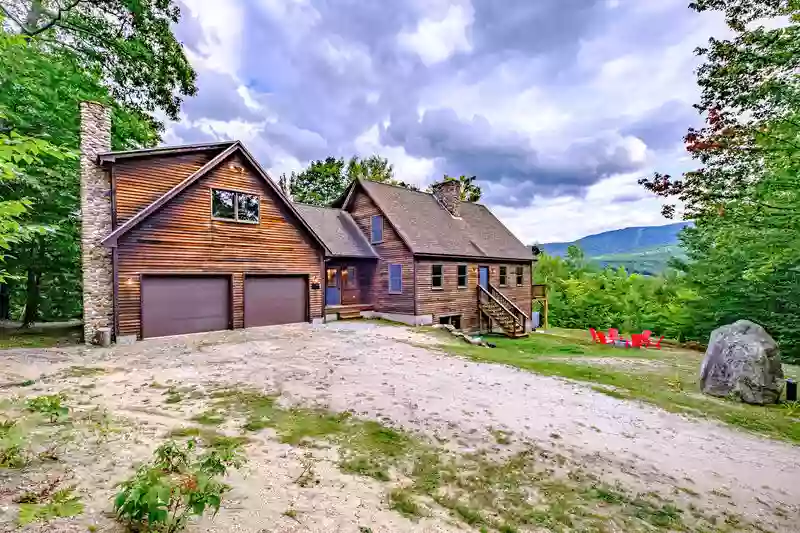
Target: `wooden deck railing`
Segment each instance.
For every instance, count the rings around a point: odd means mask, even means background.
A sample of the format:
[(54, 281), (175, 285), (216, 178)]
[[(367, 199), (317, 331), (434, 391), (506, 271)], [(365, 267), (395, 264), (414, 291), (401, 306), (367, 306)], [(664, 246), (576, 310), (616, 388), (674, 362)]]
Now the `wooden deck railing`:
[[(507, 317), (513, 320), (515, 327), (519, 327), (521, 331), (525, 331), (526, 318), (519, 308), (511, 302), (495, 288), (490, 285), (488, 290), (478, 284), (478, 306), (480, 310), (486, 303), (491, 302), (497, 305)], [(494, 295), (499, 293), (502, 299)]]
[(509, 309), (515, 314), (515, 318), (524, 326), (529, 318), (524, 312), (496, 287), (490, 284), (489, 283), (489, 288), (492, 295), (502, 302), (503, 302), (505, 307)]

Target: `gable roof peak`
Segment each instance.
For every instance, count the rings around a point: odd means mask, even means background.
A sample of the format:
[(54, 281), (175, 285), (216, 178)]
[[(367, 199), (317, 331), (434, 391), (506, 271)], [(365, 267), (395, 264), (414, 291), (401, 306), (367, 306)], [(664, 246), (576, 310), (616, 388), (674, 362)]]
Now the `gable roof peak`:
[(414, 254), (421, 255), (500, 259), (523, 261), (533, 259), (529, 248), (517, 239), (506, 226), (502, 224), (486, 206), (469, 202), (460, 202), (458, 218), (445, 208), (433, 194), (410, 190), (404, 187), (358, 179), (348, 190), (345, 206), (352, 202), (354, 186), (360, 183), (364, 192), (384, 215), (403, 241)]
[(300, 223), (300, 224), (323, 249), (328, 251), (327, 247), (317, 233), (313, 230), (299, 213), (292, 202), (281, 190), (241, 142), (237, 140), (230, 143), (228, 147), (182, 181), (130, 218), (101, 240), (101, 244), (110, 247), (116, 246), (119, 238), (131, 230), (170, 201), (176, 196), (210, 172), (235, 153), (241, 154), (254, 170), (256, 175), (267, 185), (288, 208)]

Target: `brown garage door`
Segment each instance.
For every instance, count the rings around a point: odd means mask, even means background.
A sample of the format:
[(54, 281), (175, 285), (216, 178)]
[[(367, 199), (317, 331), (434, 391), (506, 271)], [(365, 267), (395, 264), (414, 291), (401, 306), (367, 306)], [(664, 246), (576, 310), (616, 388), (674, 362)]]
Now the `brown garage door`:
[(230, 282), (228, 277), (180, 276), (144, 276), (142, 280), (141, 296), (142, 306), (142, 338), (228, 329), (230, 325)]
[(307, 283), (305, 277), (267, 277), (249, 276), (245, 278), (244, 319), (245, 327), (252, 327), (302, 322), (307, 320)]

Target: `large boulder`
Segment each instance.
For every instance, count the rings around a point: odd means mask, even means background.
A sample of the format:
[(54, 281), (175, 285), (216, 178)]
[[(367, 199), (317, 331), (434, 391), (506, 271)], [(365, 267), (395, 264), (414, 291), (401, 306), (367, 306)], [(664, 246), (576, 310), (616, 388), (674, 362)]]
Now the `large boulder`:
[(759, 325), (746, 320), (740, 320), (735, 323), (718, 328), (712, 332), (700, 373), (701, 387), (703, 392), (710, 395), (722, 397), (735, 396), (745, 403), (762, 405), (777, 402), (782, 389), (784, 376), (780, 360), (778, 346), (768, 333)]

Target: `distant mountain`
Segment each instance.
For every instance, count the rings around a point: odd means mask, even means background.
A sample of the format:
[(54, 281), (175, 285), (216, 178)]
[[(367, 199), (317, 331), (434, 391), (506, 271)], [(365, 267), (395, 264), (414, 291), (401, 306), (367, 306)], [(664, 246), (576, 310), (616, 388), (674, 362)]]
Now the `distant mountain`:
[(690, 226), (692, 222), (681, 222), (663, 226), (631, 227), (588, 236), (572, 242), (547, 243), (539, 246), (550, 255), (566, 256), (569, 245), (578, 245), (584, 252), (587, 258), (604, 266), (623, 266), (630, 272), (653, 274), (663, 271), (671, 257), (681, 257), (683, 253), (679, 245), (678, 234), (684, 227)]
[(680, 222), (662, 226), (632, 227), (609, 231), (584, 237), (576, 241), (568, 242), (547, 243), (539, 246), (550, 255), (565, 256), (569, 246), (574, 244), (579, 246), (587, 256), (591, 257), (608, 254), (628, 253), (645, 249), (678, 244), (678, 233), (691, 222)]

